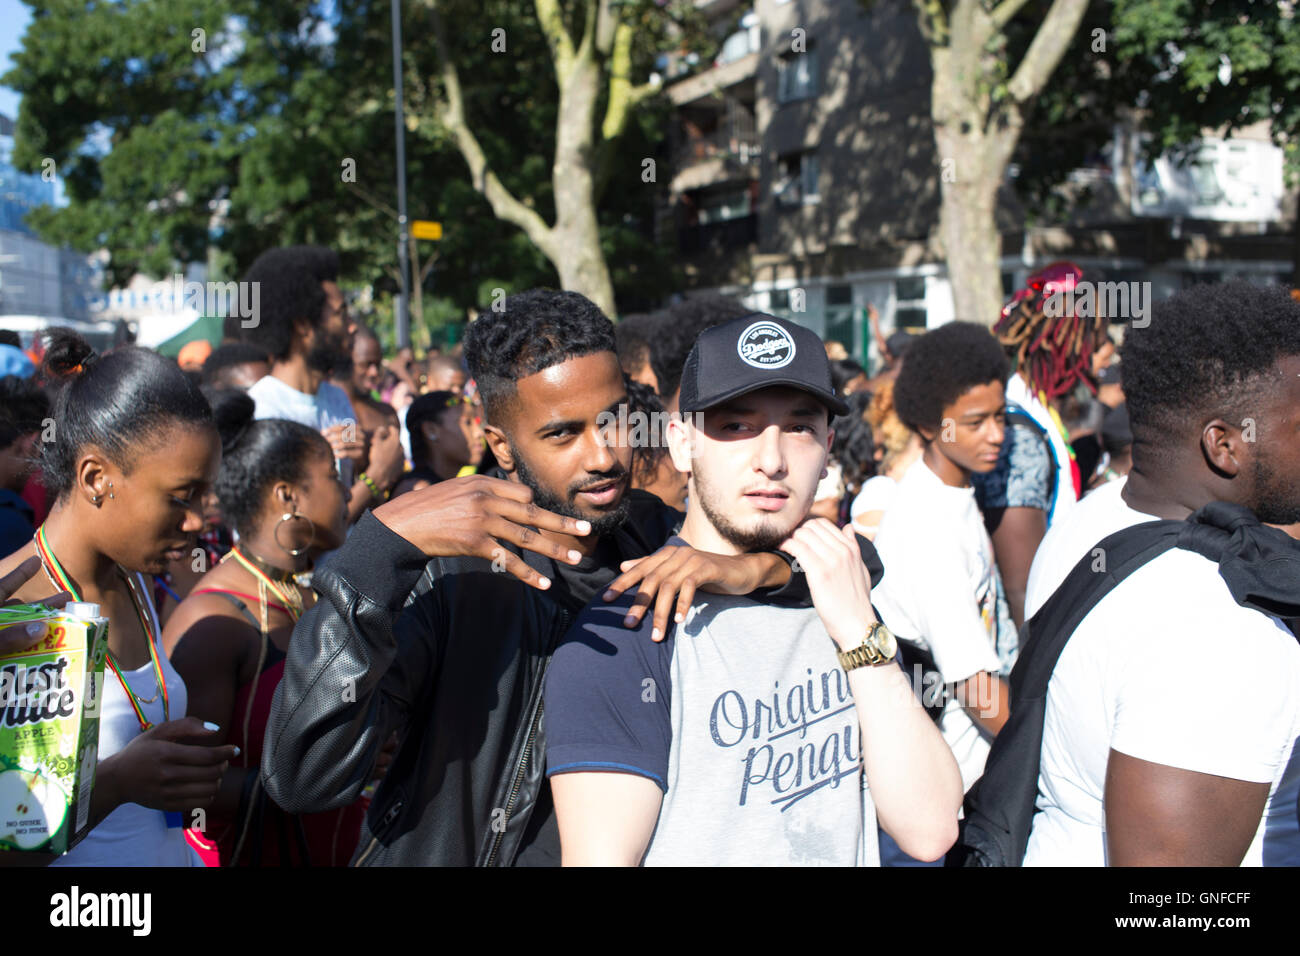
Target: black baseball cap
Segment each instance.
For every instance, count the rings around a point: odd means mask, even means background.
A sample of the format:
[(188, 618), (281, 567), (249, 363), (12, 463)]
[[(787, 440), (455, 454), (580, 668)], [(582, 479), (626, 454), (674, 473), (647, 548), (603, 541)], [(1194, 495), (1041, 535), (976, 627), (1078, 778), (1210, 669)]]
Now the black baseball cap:
[(679, 409), (684, 412), (702, 411), (753, 391), (773, 386), (788, 386), (809, 392), (836, 415), (847, 414), (848, 406), (835, 392), (823, 341), (812, 330), (769, 314), (755, 312), (709, 328), (700, 334), (686, 360), (681, 379)]

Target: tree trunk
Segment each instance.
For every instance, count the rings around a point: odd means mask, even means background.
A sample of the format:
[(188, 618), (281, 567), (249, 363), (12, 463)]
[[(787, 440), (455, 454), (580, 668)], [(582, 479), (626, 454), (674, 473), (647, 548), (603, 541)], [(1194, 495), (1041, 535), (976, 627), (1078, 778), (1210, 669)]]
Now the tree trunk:
[(940, 235), (945, 250), (957, 319), (992, 325), (998, 320), (1003, 302), (1000, 271), (1001, 245), (996, 216), (997, 194), (1023, 127), (1025, 109), (1046, 83), (1077, 30), (1088, 0), (1054, 0), (1018, 67), (1008, 80), (1009, 66), (1004, 60), (1005, 39), (998, 35), (1023, 6), (1026, 0), (1003, 0), (991, 6), (976, 0), (957, 0), (953, 5), (917, 0), (921, 27), (929, 42), (933, 72), (931, 108), (940, 165), (941, 189)]
[(596, 103), (602, 83), (601, 67), (591, 58), (578, 58), (560, 90), (553, 182), (556, 219), (552, 231), (555, 242), (553, 250), (546, 252), (558, 271), (562, 288), (584, 294), (612, 319), (617, 315), (611, 277), (601, 248), (595, 197), (594, 158), (594, 123)]
[(996, 79), (996, 62), (985, 52), (993, 25), (971, 4), (961, 4), (955, 12), (953, 38), (949, 47), (932, 50), (933, 73), (931, 110), (934, 121), (941, 190), (940, 235), (945, 251), (956, 319), (991, 325), (997, 321), (1002, 303), (1000, 272), (1001, 239), (996, 220), (997, 193), (1009, 154), (1006, 141), (1011, 129), (990, 129), (991, 92)]
[[(956, 319), (992, 326), (998, 319), (1003, 301), (1000, 264), (1001, 238), (996, 222), (995, 207), (1000, 176), (985, 174), (942, 184), (942, 202), (940, 216), (940, 234), (946, 253), (949, 279), (952, 289)], [(936, 136), (942, 150), (943, 137)]]

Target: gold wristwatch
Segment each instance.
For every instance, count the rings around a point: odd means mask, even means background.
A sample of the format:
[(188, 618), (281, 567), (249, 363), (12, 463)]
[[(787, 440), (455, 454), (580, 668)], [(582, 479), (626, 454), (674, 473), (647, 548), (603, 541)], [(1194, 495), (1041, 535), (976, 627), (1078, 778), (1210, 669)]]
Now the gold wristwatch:
[(897, 642), (891, 631), (880, 622), (874, 622), (870, 627), (861, 644), (847, 651), (838, 651), (838, 658), (842, 668), (847, 671), (864, 666), (872, 666), (892, 661), (896, 656), (898, 648)]

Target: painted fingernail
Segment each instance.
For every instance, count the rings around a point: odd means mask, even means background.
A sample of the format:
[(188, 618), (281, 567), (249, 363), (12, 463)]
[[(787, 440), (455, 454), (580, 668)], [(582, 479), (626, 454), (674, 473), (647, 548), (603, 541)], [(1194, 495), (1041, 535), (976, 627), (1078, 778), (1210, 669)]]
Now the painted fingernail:
[(652, 639), (655, 641), (659, 641), (661, 638), (661, 632), (659, 628), (655, 627), (652, 631)]
[(590, 522), (583, 520), (577, 521), (577, 526), (580, 533), (585, 534), (583, 535), (590, 533), (591, 527)]
[(539, 582), (539, 588), (546, 589), (550, 587), (551, 583), (550, 579), (544, 577), (540, 577)]
[(208, 721), (204, 721), (203, 725), (206, 730), (213, 732), (219, 731), (220, 727), (215, 723)]
[(236, 745), (234, 748), (234, 756), (239, 756), (241, 752), (240, 748)]
[(36, 638), (42, 636), (46, 629), (46, 624), (33, 622), (26, 625), (26, 633), (28, 637)]
[(575, 563), (579, 562), (582, 556), (581, 553), (576, 550), (569, 550), (568, 553), (569, 560)]
[(680, 613), (677, 613), (674, 618), (675, 622), (681, 624), (684, 620), (684, 615)]

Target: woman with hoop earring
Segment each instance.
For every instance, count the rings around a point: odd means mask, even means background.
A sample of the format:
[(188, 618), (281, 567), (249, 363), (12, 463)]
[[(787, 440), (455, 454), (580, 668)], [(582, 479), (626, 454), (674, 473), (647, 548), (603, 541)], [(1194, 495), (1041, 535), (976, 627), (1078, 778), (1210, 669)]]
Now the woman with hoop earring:
[(316, 600), (309, 579), (315, 559), (343, 544), (349, 494), (341, 483), (330, 445), (320, 434), (303, 425), (279, 419), (254, 420), (254, 401), (240, 390), (209, 391), (224, 453), (215, 487), (226, 519), (238, 534), (238, 542), (220, 564), (207, 572), (170, 618), (162, 636), (173, 665), (187, 682), (190, 712), (227, 729), (227, 740), (240, 746), (241, 756), (231, 761), (209, 812), (204, 833), (218, 846), (222, 866), (347, 865), (357, 842), (364, 813), (363, 801), (323, 814), (291, 815), (271, 802), (260, 786), (259, 767), (266, 721), (295, 622)]

